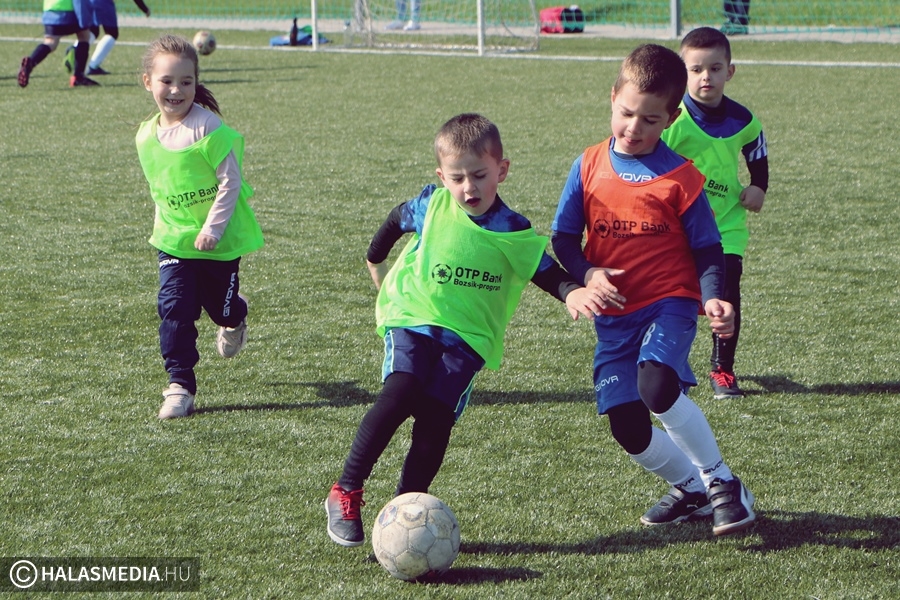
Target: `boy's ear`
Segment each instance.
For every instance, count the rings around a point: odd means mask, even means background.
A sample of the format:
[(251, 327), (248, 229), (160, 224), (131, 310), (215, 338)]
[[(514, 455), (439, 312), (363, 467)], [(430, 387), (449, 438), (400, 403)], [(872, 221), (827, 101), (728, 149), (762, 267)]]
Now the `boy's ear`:
[(734, 76), (736, 66), (732, 63), (728, 66), (727, 70), (727, 74), (726, 81), (730, 81), (733, 76)]
[(444, 182), (444, 178), (442, 170), (439, 166), (435, 171), (437, 176), (440, 180), (443, 184)]
[(499, 164), (499, 172), (498, 183), (502, 183), (506, 178), (508, 174), (510, 165), (510, 160), (504, 157)]
[(672, 125), (681, 113), (682, 109), (679, 107), (671, 114), (665, 128), (667, 128)]

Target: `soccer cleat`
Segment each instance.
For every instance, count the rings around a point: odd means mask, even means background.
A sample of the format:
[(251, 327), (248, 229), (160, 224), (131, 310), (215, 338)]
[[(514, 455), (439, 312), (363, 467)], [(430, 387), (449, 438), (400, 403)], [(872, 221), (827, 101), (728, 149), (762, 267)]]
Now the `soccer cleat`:
[(722, 535), (738, 532), (750, 527), (755, 520), (755, 514), (753, 510), (755, 498), (736, 476), (733, 480), (725, 481), (718, 478), (712, 481), (707, 491), (713, 514), (713, 534)]
[(413, 31), (420, 30), (421, 28), (420, 24), (416, 21), (410, 20), (407, 24), (403, 26), (403, 30), (406, 31)]
[(97, 76), (107, 75), (111, 73), (105, 70), (101, 67), (88, 67), (86, 74), (88, 75)]
[(75, 76), (73, 75), (70, 79), (69, 87), (73, 87), (86, 86), (99, 86), (99, 83), (85, 76)]
[(63, 64), (65, 69), (69, 75), (74, 75), (75, 55), (75, 50), (74, 46), (69, 46), (66, 50), (64, 55)]
[(694, 518), (709, 516), (712, 512), (712, 508), (706, 494), (702, 492), (687, 492), (678, 486), (672, 486), (668, 492), (661, 498), (657, 504), (649, 509), (640, 519), (642, 524), (650, 526), (664, 525), (681, 522)]
[(394, 20), (385, 26), (385, 30), (400, 30), (404, 28), (404, 22), (399, 20)]
[(365, 539), (360, 509), (366, 503), (362, 500), (363, 490), (346, 491), (336, 482), (331, 489), (325, 503), (325, 508), (328, 518), (327, 531), (329, 536), (335, 543), (347, 547), (355, 547), (363, 544)]
[(159, 420), (185, 417), (189, 416), (195, 411), (194, 404), (194, 395), (189, 393), (184, 387), (176, 383), (171, 383), (163, 393), (164, 401), (158, 415)]
[(734, 372), (724, 370), (720, 365), (715, 370), (710, 372), (710, 381), (714, 394), (714, 399), (727, 399), (743, 397), (745, 393), (739, 388)]
[(22, 59), (20, 69), (18, 73), (18, 85), (23, 88), (27, 86), (29, 82), (30, 74), (34, 67), (33, 59), (29, 56), (27, 56)]

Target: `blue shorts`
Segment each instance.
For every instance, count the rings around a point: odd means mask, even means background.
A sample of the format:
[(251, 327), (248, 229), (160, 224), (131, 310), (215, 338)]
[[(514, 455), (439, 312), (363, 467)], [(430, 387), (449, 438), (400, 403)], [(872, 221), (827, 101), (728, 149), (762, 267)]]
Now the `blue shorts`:
[(444, 344), (427, 335), (402, 328), (394, 328), (387, 331), (384, 338), (385, 348), (385, 357), (382, 370), (382, 381), (394, 372), (403, 372), (415, 375), (423, 385), (423, 393), (440, 401), (454, 411), (457, 420), (461, 416), (467, 405), (473, 388), (475, 376), (484, 367), (484, 360), (474, 359), (470, 352), (458, 346)]
[(605, 316), (594, 319), (598, 339), (594, 361), (594, 387), (598, 413), (605, 414), (613, 407), (640, 399), (637, 384), (639, 363), (651, 360), (664, 364), (675, 370), (681, 382), (683, 391), (697, 383), (689, 364), (689, 356), (697, 327), (698, 303), (694, 300), (678, 298), (667, 298), (630, 314), (611, 317)]
[(110, 0), (91, 0), (91, 4), (94, 14), (94, 25), (101, 26), (105, 28), (118, 28), (116, 5), (114, 1)]

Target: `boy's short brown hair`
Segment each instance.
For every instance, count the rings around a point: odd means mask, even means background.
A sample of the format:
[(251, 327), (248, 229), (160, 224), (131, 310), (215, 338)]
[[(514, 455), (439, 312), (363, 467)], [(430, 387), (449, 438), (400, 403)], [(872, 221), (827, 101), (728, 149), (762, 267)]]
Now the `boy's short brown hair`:
[(481, 115), (473, 113), (465, 113), (456, 116), (447, 121), (441, 128), (435, 137), (434, 148), (436, 157), (439, 165), (443, 156), (459, 156), (470, 152), (480, 156), (488, 154), (499, 161), (503, 159), (503, 148), (500, 136), (499, 130), (495, 124)]
[(729, 65), (731, 62), (731, 52), (730, 43), (726, 35), (717, 29), (710, 27), (701, 27), (691, 31), (685, 35), (681, 42), (680, 49), (682, 57), (686, 49), (720, 49), (724, 51)]
[(671, 49), (655, 44), (645, 44), (636, 48), (626, 57), (621, 66), (614, 87), (616, 94), (628, 83), (635, 86), (639, 92), (652, 94), (663, 98), (670, 115), (676, 111), (684, 95), (687, 84), (687, 73), (685, 65), (681, 57)]

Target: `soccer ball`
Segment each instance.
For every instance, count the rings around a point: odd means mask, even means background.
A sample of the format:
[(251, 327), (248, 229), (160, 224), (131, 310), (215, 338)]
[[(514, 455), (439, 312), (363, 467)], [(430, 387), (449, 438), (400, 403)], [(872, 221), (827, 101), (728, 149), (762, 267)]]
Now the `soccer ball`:
[(210, 31), (201, 30), (196, 33), (193, 38), (193, 45), (200, 55), (210, 55), (216, 48), (216, 41), (214, 36)]
[(418, 581), (436, 578), (448, 570), (459, 553), (460, 533), (458, 521), (449, 507), (437, 498), (429, 494), (412, 492), (397, 496), (385, 505), (378, 514), (372, 533), (372, 543), (377, 560), (393, 577), (408, 581)]

